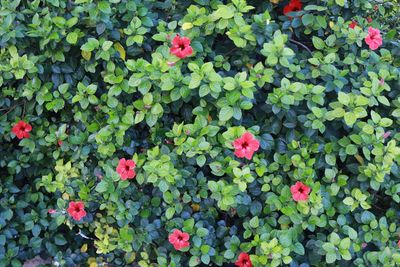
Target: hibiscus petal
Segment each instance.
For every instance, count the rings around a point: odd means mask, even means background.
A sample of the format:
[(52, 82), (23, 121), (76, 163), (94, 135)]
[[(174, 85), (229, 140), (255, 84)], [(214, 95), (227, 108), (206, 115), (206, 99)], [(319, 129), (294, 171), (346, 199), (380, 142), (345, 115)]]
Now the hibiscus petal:
[(181, 35), (177, 34), (172, 41), (172, 44), (178, 46), (179, 46), (180, 40), (180, 36)]
[(253, 151), (257, 151), (259, 148), (259, 141), (255, 139), (254, 139), (250, 141), (249, 144), (249, 148), (253, 150)]
[(32, 130), (32, 126), (30, 124), (26, 123), (25, 126), (25, 130), (26, 132), (30, 132)]
[(247, 132), (245, 133), (244, 133), (242, 137), (244, 141), (249, 143), (250, 142), (254, 139), (253, 135), (251, 133)]
[(127, 175), (128, 180), (129, 179), (134, 178), (136, 173), (135, 172), (134, 170), (129, 170), (126, 175)]
[(191, 40), (189, 38), (185, 37), (181, 38), (181, 44), (185, 46), (190, 46)]
[(254, 153), (252, 150), (246, 150), (245, 153), (245, 157), (249, 160), (251, 160)]
[(188, 46), (189, 47), (185, 47), (185, 48), (182, 52), (185, 56), (186, 57), (192, 55), (193, 51), (192, 47)]
[(176, 236), (173, 234), (171, 234), (168, 239), (170, 240), (168, 241), (172, 244), (175, 244), (178, 240)]
[(118, 174), (122, 173), (122, 172), (124, 168), (122, 165), (118, 165), (116, 169), (117, 173), (120, 173)]
[(184, 241), (188, 241), (190, 237), (190, 235), (188, 233), (184, 232), (182, 234), (182, 238)]
[(378, 45), (376, 43), (372, 42), (369, 44), (369, 48), (372, 50), (376, 50), (378, 47)]
[(235, 148), (241, 148), (242, 146), (243, 141), (242, 138), (237, 138), (239, 139), (234, 140), (233, 145)]
[(127, 166), (132, 167), (132, 168), (136, 166), (135, 162), (131, 160), (127, 160), (126, 163)]
[(79, 219), (79, 220), (86, 216), (86, 211), (84, 210), (82, 210), (78, 212), (77, 215)]
[(243, 158), (245, 155), (245, 150), (243, 149), (237, 149), (236, 151), (235, 149), (234, 155), (240, 158)]
[(80, 209), (84, 209), (84, 203), (82, 201), (78, 201), (77, 203), (76, 201), (76, 206)]
[(16, 135), (18, 139), (22, 139), (24, 136), (24, 132), (20, 131), (19, 130), (16, 134)]

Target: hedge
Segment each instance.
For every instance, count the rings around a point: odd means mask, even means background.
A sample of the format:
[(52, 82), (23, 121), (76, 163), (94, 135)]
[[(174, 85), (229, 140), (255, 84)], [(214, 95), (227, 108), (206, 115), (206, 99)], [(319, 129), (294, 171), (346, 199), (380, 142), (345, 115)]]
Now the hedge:
[(164, 0), (32, 0), (0, 0), (0, 266), (139, 266), (143, 267), (230, 266), (246, 267), (259, 266), (400, 266), (400, 38), (400, 8), (397, 0), (269, 0)]

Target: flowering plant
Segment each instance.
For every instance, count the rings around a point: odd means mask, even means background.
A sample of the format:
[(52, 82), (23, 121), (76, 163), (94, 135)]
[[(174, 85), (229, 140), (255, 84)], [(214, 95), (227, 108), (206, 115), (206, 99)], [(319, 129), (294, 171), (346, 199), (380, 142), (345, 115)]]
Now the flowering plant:
[(133, 266), (137, 267), (222, 266), (256, 267), (267, 266), (400, 266), (400, 194), (400, 92), (399, 5), (394, 1), (221, 0), (171, 1), (145, 0), (52, 0), (40, 1), (0, 0), (0, 266), (30, 266), (34, 263), (55, 266)]

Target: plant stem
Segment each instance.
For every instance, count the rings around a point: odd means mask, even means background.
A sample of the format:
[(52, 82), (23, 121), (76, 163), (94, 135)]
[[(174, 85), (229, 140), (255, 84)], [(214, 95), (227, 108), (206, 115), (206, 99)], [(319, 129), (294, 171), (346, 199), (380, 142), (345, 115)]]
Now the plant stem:
[(289, 39), (289, 41), (298, 45), (299, 45), (304, 48), (310, 53), (312, 54), (312, 51), (305, 45), (300, 42), (293, 39)]

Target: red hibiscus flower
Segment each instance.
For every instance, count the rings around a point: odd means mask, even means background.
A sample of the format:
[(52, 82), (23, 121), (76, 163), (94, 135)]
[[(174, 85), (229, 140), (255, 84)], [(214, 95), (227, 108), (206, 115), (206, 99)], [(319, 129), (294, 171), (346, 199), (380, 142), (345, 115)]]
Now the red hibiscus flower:
[(373, 50), (375, 50), (379, 48), (382, 44), (382, 38), (379, 29), (374, 29), (376, 28), (369, 27), (368, 31), (368, 35), (365, 37), (365, 41), (367, 45), (368, 44), (370, 49)]
[(259, 149), (259, 142), (258, 140), (254, 138), (252, 134), (248, 132), (246, 132), (239, 138), (234, 141), (233, 144), (235, 151), (234, 153), (237, 157), (242, 158), (244, 157), (250, 160), (255, 152)]
[(134, 169), (136, 165), (136, 163), (132, 160), (127, 160), (124, 158), (123, 158), (119, 160), (119, 163), (116, 169), (116, 171), (120, 176), (122, 180), (130, 179), (134, 178), (136, 174)]
[(236, 266), (241, 267), (251, 267), (253, 266), (249, 256), (247, 253), (242, 252), (239, 256), (237, 261), (235, 263)]
[(308, 200), (308, 194), (309, 194), (311, 190), (310, 187), (307, 186), (301, 182), (296, 182), (296, 184), (292, 186), (291, 186), (290, 190), (292, 194), (293, 199), (296, 201), (304, 201)]
[(32, 130), (32, 126), (30, 124), (23, 121), (19, 121), (18, 123), (13, 126), (12, 131), (17, 137), (18, 139), (29, 138), (30, 136), (29, 132)]
[[(301, 11), (302, 9), (302, 4), (301, 0), (292, 0), (284, 7), (283, 12), (284, 15), (287, 15), (287, 13)], [(289, 17), (291, 17), (290, 15)]]
[(74, 220), (78, 221), (82, 219), (82, 218), (86, 216), (86, 212), (84, 209), (84, 203), (81, 201), (76, 201), (78, 202), (71, 201), (67, 210), (67, 211), (71, 216)]
[(349, 28), (354, 29), (357, 25), (358, 27), (358, 23), (356, 21), (352, 21), (349, 25)]
[(177, 34), (172, 41), (172, 45), (170, 48), (170, 53), (182, 59), (188, 56), (192, 55), (193, 51), (192, 47), (190, 45), (191, 41), (189, 38), (185, 37), (181, 37), (179, 36), (181, 35)]
[(190, 237), (190, 235), (189, 234), (176, 229), (170, 234), (168, 238), (170, 243), (173, 245), (176, 250), (179, 250), (186, 247), (190, 246), (190, 242), (188, 241)]

